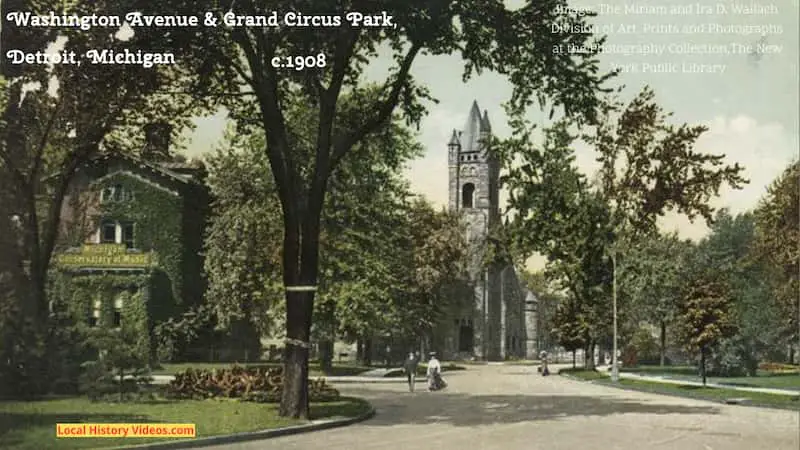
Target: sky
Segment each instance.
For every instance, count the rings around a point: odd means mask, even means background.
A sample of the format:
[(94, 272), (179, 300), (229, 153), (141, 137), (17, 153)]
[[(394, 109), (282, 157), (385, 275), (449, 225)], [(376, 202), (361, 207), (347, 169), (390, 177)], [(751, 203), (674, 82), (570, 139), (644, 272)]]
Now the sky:
[[(699, 2), (712, 10), (700, 10), (697, 2), (682, 0), (661, 1), (627, 0), (608, 0), (604, 3), (582, 0), (569, 2), (572, 8), (598, 11), (601, 15), (590, 20), (601, 33), (608, 34), (606, 53), (601, 55), (602, 68), (608, 70), (619, 67), (624, 71), (613, 83), (626, 86), (623, 94), (626, 99), (633, 98), (646, 84), (654, 89), (658, 103), (667, 111), (671, 111), (673, 123), (706, 124), (710, 129), (697, 142), (695, 150), (726, 155), (727, 164), (738, 163), (745, 167), (745, 176), (751, 182), (738, 192), (726, 188), (711, 203), (717, 208), (725, 207), (736, 213), (752, 209), (766, 192), (768, 186), (799, 153), (798, 46), (798, 0), (779, 0), (757, 3), (761, 8), (750, 15), (734, 2)], [(418, 57), (412, 70), (413, 77), (426, 84), (439, 103), (429, 105), (429, 113), (422, 123), (417, 137), (427, 150), (424, 156), (410, 163), (406, 172), (413, 189), (436, 205), (447, 205), (447, 143), (453, 130), (463, 127), (473, 100), (488, 112), (494, 134), (502, 138), (510, 135), (502, 105), (511, 95), (511, 83), (501, 76), (491, 72), (462, 83), (463, 62), (460, 55)], [(189, 137), (187, 155), (200, 156), (219, 144), (226, 121), (223, 114), (197, 119), (197, 128)], [(669, 213), (660, 224), (664, 231), (677, 231), (683, 238), (700, 239), (709, 232), (703, 221), (692, 223), (683, 217)], [(372, 80), (381, 81), (393, 62), (387, 52), (373, 62), (365, 75)], [(597, 169), (593, 150), (579, 145), (576, 149), (579, 168), (589, 176)], [(547, 124), (541, 111), (530, 111), (530, 118), (536, 123)], [(533, 258), (527, 266), (535, 271), (543, 266), (542, 258)], [(697, 64), (705, 64), (712, 73), (689, 72)], [(702, 46), (713, 46), (717, 54), (709, 54)], [(522, 1), (508, 1), (509, 6), (517, 6)], [(741, 2), (739, 6), (751, 6), (750, 2)]]

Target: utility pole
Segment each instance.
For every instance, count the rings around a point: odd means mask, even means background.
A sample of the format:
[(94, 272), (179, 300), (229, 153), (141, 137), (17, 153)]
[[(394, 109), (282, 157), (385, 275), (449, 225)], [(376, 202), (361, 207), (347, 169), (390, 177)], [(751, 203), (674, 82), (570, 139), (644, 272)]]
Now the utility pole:
[[(618, 328), (617, 295), (617, 275), (616, 252), (616, 245), (614, 245), (612, 251), (612, 286), (613, 308), (613, 341), (612, 368), (611, 379), (615, 384), (619, 379), (619, 371), (617, 353), (618, 355)], [(595, 355), (591, 355), (592, 359)]]

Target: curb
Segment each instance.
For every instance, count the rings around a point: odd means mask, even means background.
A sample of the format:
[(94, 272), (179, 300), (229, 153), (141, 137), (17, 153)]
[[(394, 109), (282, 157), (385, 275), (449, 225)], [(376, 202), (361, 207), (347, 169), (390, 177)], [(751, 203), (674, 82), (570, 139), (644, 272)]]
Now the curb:
[(341, 384), (360, 384), (383, 383), (403, 383), (407, 382), (406, 377), (393, 377), (360, 379), (355, 379), (351, 377), (344, 377), (340, 378), (333, 379), (329, 378), (324, 378), (326, 382), (332, 385)]
[[(601, 380), (585, 380), (566, 374), (559, 373), (560, 376), (573, 381), (591, 384), (596, 386), (600, 386), (627, 391), (678, 398), (707, 402), (720, 405), (730, 405), (788, 411), (798, 411), (797, 409), (790, 407), (759, 402), (744, 398), (714, 399), (688, 395), (680, 395), (673, 393), (662, 392), (629, 386), (615, 385), (609, 382), (597, 382)], [(781, 395), (779, 394), (769, 394), (772, 395)]]
[(198, 448), (215, 445), (220, 445), (273, 438), (310, 432), (319, 431), (351, 425), (368, 420), (375, 416), (376, 412), (375, 408), (370, 405), (369, 411), (359, 416), (350, 418), (330, 419), (314, 422), (307, 424), (273, 429), (216, 436), (187, 440), (183, 440), (160, 443), (152, 443), (122, 447), (114, 447), (120, 450), (143, 450), (147, 449), (158, 450)]

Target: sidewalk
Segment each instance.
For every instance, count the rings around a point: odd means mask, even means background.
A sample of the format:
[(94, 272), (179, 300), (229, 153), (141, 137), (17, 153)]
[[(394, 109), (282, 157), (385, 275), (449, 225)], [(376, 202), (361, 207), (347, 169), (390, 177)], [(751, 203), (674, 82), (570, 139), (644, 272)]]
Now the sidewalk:
[[(642, 375), (626, 372), (619, 372), (620, 378), (655, 382), (669, 384), (699, 386), (703, 386), (702, 381), (695, 381), (671, 378), (668, 376)], [(780, 395), (800, 396), (800, 392), (796, 391), (782, 389), (749, 387), (727, 385), (716, 383), (706, 383), (706, 387), (726, 389), (747, 392), (753, 392)], [(598, 366), (596, 370), (600, 372), (610, 374), (609, 366)]]

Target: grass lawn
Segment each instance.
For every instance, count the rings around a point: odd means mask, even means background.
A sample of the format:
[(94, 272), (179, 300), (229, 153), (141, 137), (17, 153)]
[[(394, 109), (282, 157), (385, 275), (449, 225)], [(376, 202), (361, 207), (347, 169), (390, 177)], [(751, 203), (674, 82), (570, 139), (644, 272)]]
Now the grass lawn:
[[(771, 372), (759, 370), (756, 377), (708, 377), (707, 382), (713, 383), (745, 387), (758, 387), (795, 390), (800, 392), (800, 372)], [(702, 381), (697, 368), (690, 366), (639, 366), (641, 367), (625, 368), (621, 371), (645, 375), (660, 376), (666, 376), (672, 379), (695, 381)]]
[[(66, 398), (24, 402), (0, 402), (0, 448), (7, 450), (80, 449), (116, 448), (127, 445), (169, 441), (163, 438), (55, 438), (56, 423), (195, 423), (198, 438), (233, 433), (268, 429), (300, 424), (302, 421), (277, 417), (277, 404), (250, 403), (227, 399), (198, 401), (193, 400), (144, 402), (140, 403), (95, 403), (83, 398)], [(312, 419), (335, 417), (354, 417), (367, 412), (371, 406), (360, 399), (343, 398), (333, 402), (311, 404)]]
[[(327, 376), (355, 376), (370, 370), (375, 368), (353, 364), (339, 363), (334, 363), (332, 369), (331, 373), (325, 374), (321, 371), (320, 366), (318, 362), (309, 362), (309, 376), (312, 378)], [(180, 363), (172, 364), (168, 363), (162, 364), (161, 368), (153, 371), (152, 375), (171, 375), (185, 370), (188, 368), (209, 370), (233, 367), (234, 363), (199, 363)], [(257, 363), (240, 363), (239, 366), (278, 367), (282, 367), (282, 363), (268, 362), (259, 362)]]
[(589, 370), (585, 370), (581, 368), (576, 369), (562, 369), (558, 374), (563, 374), (577, 378), (583, 380), (590, 381), (603, 379), (608, 378), (608, 375), (597, 371)]
[(608, 386), (617, 387), (617, 386), (646, 392), (692, 398), (704, 400), (723, 401), (730, 399), (747, 399), (746, 404), (757, 406), (776, 407), (800, 411), (800, 392), (798, 396), (784, 395), (779, 395), (720, 388), (705, 387), (692, 385), (680, 385), (641, 380), (620, 379), (617, 385), (612, 383), (608, 374), (594, 371), (582, 370), (567, 370), (560, 372), (582, 380), (591, 381)]

